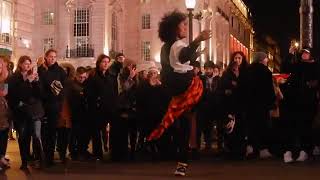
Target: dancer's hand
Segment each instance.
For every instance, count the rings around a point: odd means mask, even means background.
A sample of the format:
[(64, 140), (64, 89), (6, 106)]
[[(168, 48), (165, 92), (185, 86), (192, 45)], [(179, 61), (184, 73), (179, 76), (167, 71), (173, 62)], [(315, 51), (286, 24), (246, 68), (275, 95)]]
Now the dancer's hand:
[(203, 31), (202, 31), (196, 39), (196, 41), (200, 41), (199, 42), (207, 40), (211, 38), (212, 36), (212, 31), (210, 30), (205, 30)]

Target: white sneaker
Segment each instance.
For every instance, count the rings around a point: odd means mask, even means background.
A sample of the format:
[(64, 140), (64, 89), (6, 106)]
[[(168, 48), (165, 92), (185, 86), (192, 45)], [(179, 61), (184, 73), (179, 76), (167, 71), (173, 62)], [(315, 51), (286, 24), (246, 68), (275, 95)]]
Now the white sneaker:
[(260, 150), (259, 155), (261, 159), (267, 159), (272, 157), (272, 155), (269, 151), (268, 149), (262, 149), (264, 150)]
[(284, 153), (283, 158), (284, 162), (286, 163), (290, 163), (294, 162), (294, 159), (292, 157), (292, 152), (290, 151), (286, 151), (286, 153)]
[(320, 147), (319, 146), (315, 146), (313, 150), (313, 155), (315, 156), (319, 156), (320, 154)]
[(253, 153), (253, 147), (251, 145), (247, 145), (246, 148), (246, 156), (248, 156)]
[(180, 163), (180, 161), (177, 166), (176, 171), (174, 173), (175, 176), (186, 176), (186, 172), (187, 168), (188, 165), (184, 163)]
[(308, 158), (308, 154), (304, 151), (300, 151), (299, 156), (296, 160), (296, 161), (303, 162), (307, 160)]

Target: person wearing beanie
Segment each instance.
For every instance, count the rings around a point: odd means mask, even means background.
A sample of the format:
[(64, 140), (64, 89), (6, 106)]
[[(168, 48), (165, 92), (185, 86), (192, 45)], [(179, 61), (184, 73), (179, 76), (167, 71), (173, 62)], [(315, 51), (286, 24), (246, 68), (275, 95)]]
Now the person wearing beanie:
[(108, 69), (107, 74), (107, 75), (111, 81), (112, 85), (112, 90), (113, 90), (115, 94), (119, 94), (118, 89), (119, 91), (118, 82), (118, 76), (123, 68), (124, 67), (124, 63), (126, 60), (126, 58), (124, 54), (122, 53), (118, 53), (116, 56), (114, 61)]
[(248, 90), (249, 98), (248, 96), (249, 107), (251, 107), (250, 111), (248, 111), (249, 132), (248, 137), (249, 144), (253, 149), (253, 153), (259, 153), (260, 158), (264, 159), (272, 157), (272, 155), (269, 151), (270, 144), (270, 130), (268, 129), (268, 125), (270, 120), (270, 116), (269, 111), (272, 109), (275, 102), (275, 93), (273, 87), (272, 73), (267, 66), (268, 60), (267, 54), (263, 52), (256, 52), (254, 55), (254, 62), (249, 66), (248, 75)]
[(268, 55), (266, 53), (262, 52), (257, 52), (254, 54), (253, 63), (261, 63), (265, 65), (266, 66), (267, 66), (268, 60)]
[[(285, 142), (283, 159), (285, 163), (290, 163), (294, 161), (302, 162), (307, 160), (313, 148), (312, 135), (312, 126), (313, 120), (316, 115), (316, 112), (318, 101), (317, 95), (319, 88), (320, 67), (318, 62), (312, 57), (312, 49), (304, 46), (298, 55), (291, 47), (287, 58), (282, 62), (281, 67), (282, 73), (290, 74), (290, 76), (286, 82), (286, 83), (281, 86), (284, 97), (282, 110), (283, 109), (282, 117), (285, 125)], [(293, 158), (295, 152), (299, 152), (298, 159)], [(297, 139), (299, 143), (297, 147), (296, 145)]]

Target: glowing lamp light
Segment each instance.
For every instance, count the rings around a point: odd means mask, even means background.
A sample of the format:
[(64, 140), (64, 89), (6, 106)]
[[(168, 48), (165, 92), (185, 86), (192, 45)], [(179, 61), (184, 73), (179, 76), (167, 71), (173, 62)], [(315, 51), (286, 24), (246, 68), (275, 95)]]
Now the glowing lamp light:
[(154, 58), (156, 62), (160, 62), (161, 61), (160, 58), (160, 53), (157, 53)]
[(10, 33), (10, 28), (11, 30), (10, 23), (10, 19), (9, 18), (5, 18), (2, 20), (1, 27), (1, 33)]
[(196, 0), (185, 0), (185, 4), (187, 8), (187, 9), (191, 9), (192, 10), (195, 8), (196, 4)]
[(299, 47), (299, 43), (297, 42), (293, 45), (297, 48)]

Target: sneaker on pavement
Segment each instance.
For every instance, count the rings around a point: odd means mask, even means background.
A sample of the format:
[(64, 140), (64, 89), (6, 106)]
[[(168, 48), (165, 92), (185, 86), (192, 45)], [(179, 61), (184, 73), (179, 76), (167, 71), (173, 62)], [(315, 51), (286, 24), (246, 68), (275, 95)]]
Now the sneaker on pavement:
[(319, 156), (320, 154), (320, 147), (319, 146), (315, 146), (313, 150), (313, 155), (315, 156)]
[(294, 159), (292, 157), (292, 152), (290, 151), (286, 151), (283, 156), (283, 159), (285, 163), (290, 163), (294, 162)]
[(253, 147), (251, 145), (247, 145), (246, 148), (246, 157), (250, 156), (249, 155), (253, 154)]
[(308, 158), (308, 154), (304, 151), (300, 151), (299, 156), (296, 160), (296, 161), (303, 162), (307, 160)]
[(186, 172), (187, 168), (188, 165), (185, 163), (181, 163), (179, 161), (175, 172), (174, 173), (175, 176), (186, 176)]
[(262, 151), (261, 149), (259, 155), (261, 159), (267, 159), (272, 157), (272, 155), (269, 151), (268, 149), (263, 149)]

